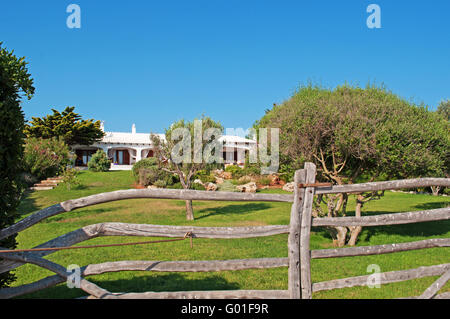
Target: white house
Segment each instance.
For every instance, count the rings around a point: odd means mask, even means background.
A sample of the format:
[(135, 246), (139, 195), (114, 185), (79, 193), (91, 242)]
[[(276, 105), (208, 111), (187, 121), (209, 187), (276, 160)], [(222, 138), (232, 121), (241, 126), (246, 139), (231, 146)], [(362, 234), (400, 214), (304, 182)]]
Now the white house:
[[(154, 157), (154, 147), (150, 139), (150, 133), (137, 133), (135, 124), (133, 124), (131, 132), (106, 132), (102, 140), (93, 144), (88, 146), (78, 145), (72, 146), (77, 156), (76, 162), (76, 166), (86, 166), (92, 156), (98, 149), (102, 149), (108, 156), (112, 162), (111, 170), (126, 170), (131, 169), (132, 165), (143, 158)], [(256, 141), (237, 136), (223, 135), (220, 139), (223, 144), (222, 152), (225, 165), (234, 165), (244, 166), (246, 154), (257, 145)], [(164, 134), (157, 134), (163, 139), (165, 138)], [(103, 122), (102, 124), (102, 130), (104, 130)]]

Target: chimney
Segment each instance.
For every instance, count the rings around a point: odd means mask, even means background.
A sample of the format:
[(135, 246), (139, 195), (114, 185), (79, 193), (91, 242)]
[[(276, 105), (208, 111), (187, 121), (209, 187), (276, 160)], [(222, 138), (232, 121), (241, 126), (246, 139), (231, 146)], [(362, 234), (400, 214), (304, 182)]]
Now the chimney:
[(132, 126), (132, 134), (136, 134), (136, 126), (134, 123)]
[(100, 128), (103, 133), (104, 131), (104, 121), (101, 121), (100, 124)]

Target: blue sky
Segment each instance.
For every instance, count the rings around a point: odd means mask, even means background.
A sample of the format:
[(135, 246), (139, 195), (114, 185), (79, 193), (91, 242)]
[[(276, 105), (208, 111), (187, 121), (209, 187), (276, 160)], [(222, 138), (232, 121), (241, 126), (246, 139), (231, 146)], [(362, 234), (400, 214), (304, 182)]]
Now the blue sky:
[[(400, 96), (435, 108), (441, 99), (450, 98), (450, 0), (420, 1), (388, 0), (358, 1), (301, 1), (199, 0), (179, 1), (77, 1), (46, 1), (2, 0), (0, 7), (0, 41), (19, 56), (25, 56), (35, 82), (36, 93), (33, 99), (22, 103), (26, 118), (48, 114), (51, 108), (61, 109), (72, 104), (83, 117), (104, 120), (106, 129), (112, 131), (130, 131), (134, 122), (138, 132), (161, 132), (176, 119), (192, 119), (205, 113), (230, 128), (248, 128), (264, 114), (265, 109), (290, 97), (299, 85), (311, 81), (330, 87), (347, 82), (364, 86), (369, 82), (381, 83)], [(366, 27), (367, 5), (375, 3), (381, 7), (381, 29), (370, 29)], [(81, 29), (68, 29), (66, 7), (73, 2), (81, 7)]]

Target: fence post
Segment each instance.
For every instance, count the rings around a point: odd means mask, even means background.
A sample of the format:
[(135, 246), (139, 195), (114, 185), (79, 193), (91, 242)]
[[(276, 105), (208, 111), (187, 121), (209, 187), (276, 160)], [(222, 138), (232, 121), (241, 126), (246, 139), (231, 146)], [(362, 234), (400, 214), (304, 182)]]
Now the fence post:
[[(311, 257), (310, 250), (310, 233), (312, 221), (312, 206), (314, 198), (315, 187), (307, 187), (303, 189), (305, 192), (304, 194), (300, 233), (300, 266), (301, 288), (301, 299), (312, 299), (312, 288), (310, 262)], [(316, 173), (316, 167), (313, 163), (308, 162), (304, 165), (306, 172), (306, 183), (309, 184), (315, 183)]]
[(289, 264), (288, 273), (288, 283), (289, 297), (292, 299), (301, 299), (300, 267), (300, 236), (301, 218), (305, 188), (298, 188), (299, 183), (306, 183), (306, 171), (303, 169), (296, 171), (294, 177), (294, 200), (291, 209), (289, 228), (288, 247)]

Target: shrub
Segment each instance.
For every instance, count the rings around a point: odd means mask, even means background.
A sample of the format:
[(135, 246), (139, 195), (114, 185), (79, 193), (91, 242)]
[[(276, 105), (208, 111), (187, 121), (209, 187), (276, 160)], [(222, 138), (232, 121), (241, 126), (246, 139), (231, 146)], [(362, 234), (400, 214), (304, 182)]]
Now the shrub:
[(157, 159), (153, 157), (151, 158), (146, 158), (142, 159), (134, 164), (132, 170), (134, 176), (136, 181), (139, 181), (139, 171), (142, 169), (158, 169), (158, 166)]
[(293, 181), (295, 170), (290, 164), (282, 164), (280, 165), (279, 174), (280, 180), (284, 181), (286, 183)]
[(156, 181), (152, 184), (159, 188), (164, 188), (168, 185), (167, 184), (165, 180), (158, 180)]
[(74, 157), (71, 153), (68, 145), (60, 138), (52, 138), (48, 139), (36, 138), (27, 138), (25, 144), (23, 165), (25, 171), (30, 173), (38, 179), (44, 179), (62, 173), (66, 166), (67, 166), (73, 162)]
[(152, 157), (143, 159), (134, 164), (132, 169), (135, 179), (139, 184), (144, 186), (153, 185), (158, 181), (164, 181), (166, 186), (172, 185), (179, 181), (176, 175), (166, 171), (160, 168), (156, 158)]
[(271, 178), (267, 177), (261, 177), (260, 179), (259, 177), (258, 183), (264, 186), (266, 186), (270, 185), (271, 181), (272, 181)]
[(111, 166), (111, 162), (108, 158), (106, 154), (103, 150), (97, 150), (97, 152), (93, 155), (92, 156), (88, 163), (88, 167), (90, 171), (91, 170), (95, 172), (105, 172), (109, 170)]
[(168, 188), (173, 189), (183, 189), (183, 187), (181, 183), (179, 182), (175, 183), (174, 184), (169, 186)]
[(180, 182), (179, 177), (178, 175), (174, 174), (166, 173), (166, 177), (164, 179), (167, 185), (172, 185), (176, 183)]
[(193, 179), (199, 179), (203, 182), (201, 183), (215, 183), (216, 179), (211, 173), (205, 170), (199, 170), (194, 175)]
[(244, 174), (243, 169), (236, 165), (230, 165), (225, 168), (226, 173), (227, 172), (229, 172), (231, 173), (233, 178), (239, 178), (243, 176)]
[(161, 180), (160, 172), (157, 169), (153, 168), (142, 168), (139, 170), (138, 181), (139, 184), (144, 186), (153, 185), (156, 181)]
[(191, 189), (196, 190), (205, 190), (205, 187), (202, 185), (198, 183), (192, 183), (191, 185)]
[(68, 191), (70, 191), (71, 190), (73, 186), (77, 186), (81, 185), (81, 183), (78, 178), (78, 175), (79, 171), (75, 169), (71, 168), (65, 168), (62, 174), (63, 179), (62, 180), (63, 182), (66, 186)]
[(238, 179), (233, 179), (229, 181), (234, 185), (243, 185), (248, 183), (252, 181), (251, 178), (247, 177), (248, 176), (244, 176)]

